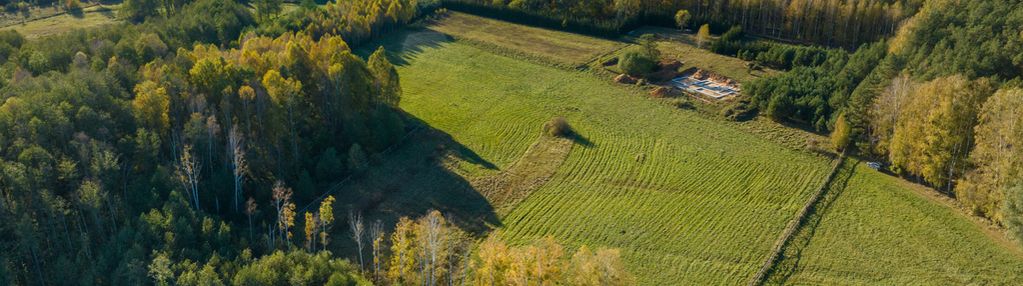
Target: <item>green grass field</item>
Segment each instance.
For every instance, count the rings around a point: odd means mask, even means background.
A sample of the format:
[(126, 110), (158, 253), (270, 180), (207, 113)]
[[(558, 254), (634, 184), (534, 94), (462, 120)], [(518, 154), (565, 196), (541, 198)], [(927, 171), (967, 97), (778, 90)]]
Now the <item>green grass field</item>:
[(507, 53), (522, 55), (571, 67), (579, 66), (587, 63), (608, 52), (624, 47), (625, 43), (595, 38), (586, 36), (512, 24), (504, 22), (463, 13), (452, 12), (429, 28), (455, 37), (461, 40), (498, 48)]
[[(627, 266), (641, 285), (670, 285), (745, 284), (758, 270), (784, 228), (828, 174), (830, 160), (805, 151), (804, 141), (824, 138), (777, 124), (728, 122), (692, 111), (680, 110), (648, 97), (644, 89), (612, 83), (601, 74), (565, 69), (520, 57), (495, 42), (481, 45), (478, 40), (466, 41), (439, 33), (435, 27), (393, 34), (377, 43), (388, 48), (401, 76), (404, 91), (401, 106), (420, 126), (409, 141), (381, 160), (379, 166), (342, 189), (339, 193), (362, 193), (371, 201), (349, 202), (370, 206), (370, 217), (387, 221), (401, 215), (417, 215), (434, 208), (453, 215), (455, 222), (479, 235), (497, 235), (519, 245), (549, 235), (571, 247), (584, 246), (621, 248)], [(1011, 284), (1022, 261), (1019, 248), (926, 193), (930, 191), (849, 163), (830, 187), (822, 207), (798, 233), (769, 279), (772, 284)], [(541, 124), (556, 116), (565, 116), (578, 135), (569, 150), (541, 137)], [(367, 45), (358, 53), (368, 55), (376, 45)], [(523, 181), (532, 182), (525, 188), (508, 188)], [(544, 31), (556, 37), (570, 37), (559, 32)], [(594, 55), (615, 50), (611, 45)]]
[(14, 24), (1, 28), (0, 30), (16, 30), (27, 38), (32, 39), (68, 32), (77, 29), (82, 29), (102, 26), (116, 23), (119, 21), (116, 17), (116, 6), (96, 6), (83, 9), (84, 14), (80, 17), (68, 14), (63, 14), (55, 16), (29, 21), (22, 24)]
[[(785, 147), (692, 112), (681, 111), (644, 96), (643, 90), (611, 84), (608, 80), (589, 73), (572, 71), (498, 55), (469, 43), (447, 41), (430, 31), (395, 36), (384, 43), (395, 52), (404, 91), (401, 108), (481, 158), (474, 161), (460, 160), (450, 168), (465, 180), (499, 173), (521, 157), (540, 134), (542, 124), (554, 116), (565, 116), (581, 138), (552, 178), (506, 214), (483, 210), (484, 216), (498, 214), (500, 233), (513, 243), (525, 243), (548, 234), (572, 246), (587, 245), (620, 248), (639, 283), (646, 285), (709, 282), (738, 284), (752, 275), (785, 224), (825, 176), (829, 160)], [(426, 192), (399, 186), (391, 197), (402, 198)], [(455, 203), (464, 206), (475, 197)], [(481, 203), (496, 205), (503, 203), (486, 200)], [(434, 208), (447, 208), (439, 200)], [(455, 187), (465, 187), (456, 178)], [(421, 199), (408, 203), (422, 205)]]
[(770, 284), (826, 285), (1007, 285), (1020, 283), (1023, 254), (1014, 242), (1006, 241), (1003, 235), (968, 217), (928, 190), (874, 171), (852, 160), (839, 175), (845, 183), (833, 187), (823, 208), (797, 236), (796, 242), (785, 251), (786, 257), (779, 265), (781, 269), (770, 277)]

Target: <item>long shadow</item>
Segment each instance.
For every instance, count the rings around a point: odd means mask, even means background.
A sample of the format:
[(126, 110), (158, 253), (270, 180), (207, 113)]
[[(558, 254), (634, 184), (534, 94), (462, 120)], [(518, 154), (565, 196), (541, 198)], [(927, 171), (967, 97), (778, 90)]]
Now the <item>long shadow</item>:
[(357, 251), (347, 224), (349, 219), (341, 216), (351, 210), (362, 213), (366, 225), (379, 221), (385, 230), (390, 231), (401, 217), (417, 218), (432, 210), (438, 210), (452, 223), (477, 238), (502, 225), (494, 208), (488, 200), (470, 184), (468, 180), (453, 171), (449, 165), (453, 160), (477, 165), (484, 168), (497, 169), (495, 165), (481, 157), (471, 149), (454, 140), (449, 134), (430, 126), (421, 120), (410, 115), (408, 119), (412, 132), (405, 142), (390, 153), (377, 160), (367, 172), (355, 178), (336, 192), (338, 220), (334, 230), (331, 248), (343, 255), (354, 258)]
[(388, 52), (388, 59), (393, 64), (397, 66), (404, 66), (409, 65), (411, 60), (427, 49), (438, 48), (444, 44), (455, 41), (451, 36), (438, 32), (428, 28), (404, 28), (363, 44), (355, 48), (353, 52), (357, 55), (367, 58), (379, 47), (384, 47)]

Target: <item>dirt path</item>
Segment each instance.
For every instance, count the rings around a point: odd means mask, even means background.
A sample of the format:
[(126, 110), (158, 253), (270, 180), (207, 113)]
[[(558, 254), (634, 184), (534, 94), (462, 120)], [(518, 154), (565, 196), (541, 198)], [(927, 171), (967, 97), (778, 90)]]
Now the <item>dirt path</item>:
[(566, 159), (573, 146), (573, 140), (541, 135), (533, 145), (529, 147), (523, 156), (502, 172), (494, 175), (470, 179), (470, 184), (490, 201), (498, 214), (502, 215), (506, 214), (534, 191), (546, 183)]

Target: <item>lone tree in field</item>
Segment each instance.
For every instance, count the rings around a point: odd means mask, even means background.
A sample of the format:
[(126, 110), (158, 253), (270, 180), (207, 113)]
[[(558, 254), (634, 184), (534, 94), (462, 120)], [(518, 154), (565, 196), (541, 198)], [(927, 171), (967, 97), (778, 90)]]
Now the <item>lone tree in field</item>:
[(710, 29), (709, 24), (703, 24), (699, 29), (696, 38), (698, 46), (702, 48), (710, 39)]
[(691, 18), (691, 15), (688, 10), (682, 9), (677, 11), (674, 17), (676, 24), (680, 30), (684, 30), (688, 23)]
[(550, 136), (567, 138), (572, 134), (572, 130), (567, 121), (564, 117), (556, 117), (544, 124), (544, 132)]

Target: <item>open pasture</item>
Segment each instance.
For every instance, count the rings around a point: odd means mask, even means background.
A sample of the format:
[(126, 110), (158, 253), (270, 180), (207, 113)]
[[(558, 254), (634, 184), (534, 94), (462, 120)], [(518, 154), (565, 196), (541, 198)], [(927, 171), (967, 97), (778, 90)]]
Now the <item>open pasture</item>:
[[(549, 234), (573, 247), (583, 245), (621, 248), (626, 262), (641, 285), (686, 284), (704, 282), (738, 284), (751, 276), (786, 223), (824, 178), (828, 169), (828, 159), (790, 149), (693, 112), (681, 111), (644, 96), (643, 90), (616, 85), (592, 74), (561, 69), (500, 55), (463, 42), (447, 40), (428, 30), (394, 36), (381, 43), (392, 49), (401, 74), (404, 93), (400, 107), (419, 120), (451, 138), (471, 160), (459, 160), (448, 167), (462, 178), (455, 187), (465, 188), (472, 179), (499, 174), (526, 158), (527, 149), (536, 142), (543, 123), (555, 116), (565, 116), (577, 134), (575, 145), (550, 180), (505, 212), (482, 207), (484, 217), (496, 213), (500, 221), (494, 225), (507, 240), (521, 244)], [(415, 198), (401, 187), (390, 198)], [(508, 203), (487, 199), (478, 202), (502, 207)], [(446, 209), (441, 202), (433, 208)]]
[(503, 51), (500, 52), (529, 57), (565, 66), (572, 67), (583, 65), (602, 55), (624, 47), (626, 43), (618, 42), (575, 34), (520, 25), (458, 12), (452, 12), (429, 28), (475, 44), (489, 46)]
[[(617, 247), (640, 285), (670, 285), (745, 284), (757, 271), (783, 229), (828, 174), (830, 160), (802, 149), (807, 140), (825, 140), (779, 124), (725, 122), (690, 111), (679, 110), (647, 97), (643, 89), (619, 85), (594, 74), (541, 64), (442, 33), (435, 27), (393, 34), (377, 43), (388, 48), (402, 78), (403, 96), (400, 107), (439, 140), (410, 140), (378, 169), (341, 192), (385, 189), (375, 210), (385, 216), (417, 214), (431, 208), (455, 214), (462, 225), (480, 234), (490, 231), (518, 245), (549, 235), (570, 246)], [(941, 201), (925, 195), (926, 190), (851, 163), (839, 175), (820, 212), (810, 218), (816, 222), (801, 228), (767, 281), (788, 284), (926, 284), (1005, 283), (1016, 277), (1001, 274), (1023, 265), (1018, 249)], [(571, 149), (546, 144), (540, 134), (543, 123), (556, 116), (565, 116), (575, 133)], [(496, 193), (488, 186), (508, 187), (526, 181), (537, 183)], [(995, 260), (996, 268), (969, 262)], [(526, 179), (502, 178), (510, 173)]]
[(22, 24), (14, 24), (1, 28), (0, 30), (15, 30), (29, 39), (41, 38), (46, 36), (64, 33), (76, 29), (82, 29), (117, 23), (119, 21), (116, 16), (116, 6), (93, 6), (88, 8), (83, 8), (83, 15), (79, 16), (68, 14), (64, 14), (38, 19), (28, 21)]

